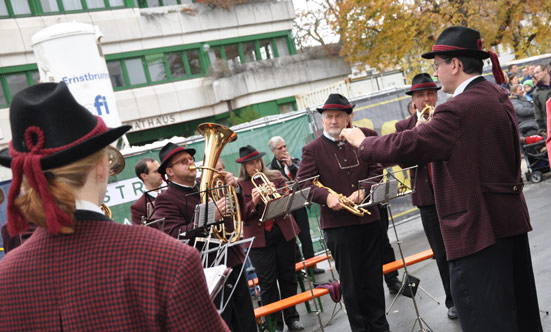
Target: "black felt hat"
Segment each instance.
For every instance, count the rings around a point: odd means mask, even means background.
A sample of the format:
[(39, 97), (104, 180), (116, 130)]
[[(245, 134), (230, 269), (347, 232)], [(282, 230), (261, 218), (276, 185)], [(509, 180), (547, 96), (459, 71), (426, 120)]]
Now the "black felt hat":
[(161, 164), (158, 170), (159, 174), (166, 174), (166, 170), (173, 156), (180, 152), (186, 152), (193, 156), (196, 154), (196, 150), (192, 148), (185, 148), (171, 142), (169, 142), (163, 147), (159, 153), (159, 157), (161, 161)]
[(14, 200), (19, 196), (23, 175), (27, 178), (29, 185), (41, 195), (48, 231), (52, 234), (57, 234), (62, 226), (72, 226), (72, 219), (59, 207), (50, 191), (44, 171), (73, 163), (98, 151), (107, 146), (128, 131), (131, 127), (126, 125), (115, 128), (108, 128), (100, 117), (93, 115), (75, 99), (64, 82), (36, 84), (21, 91), (15, 95), (10, 106), (10, 122), (12, 137), (8, 149), (0, 151), (0, 164), (12, 169), (13, 178), (8, 197), (8, 229), (12, 237), (29, 227), (19, 208), (15, 206)]
[(15, 95), (10, 106), (10, 123), (12, 134), (12, 138), (8, 149), (0, 150), (0, 164), (7, 167), (11, 165), (13, 158), (31, 153), (40, 155), (40, 167), (44, 170), (60, 167), (81, 159), (105, 147), (120, 137), (132, 127), (125, 125), (115, 128), (107, 128), (102, 119), (92, 114), (83, 106), (77, 102), (64, 82), (59, 83), (43, 83), (34, 85), (23, 90)]
[(414, 91), (431, 90), (437, 90), (441, 89), (433, 80), (429, 74), (425, 73), (420, 73), (415, 76), (412, 81), (412, 85), (410, 89), (411, 90), (404, 92), (408, 95), (412, 95)]
[(482, 41), (479, 31), (469, 28), (461, 26), (454, 26), (444, 30), (439, 36), (435, 44), (432, 48), (432, 52), (425, 53), (420, 56), (426, 59), (433, 59), (435, 55), (440, 55), (444, 57), (455, 56), (467, 56), (482, 59), (486, 59), (490, 57), (490, 53), (482, 50)]
[(482, 60), (484, 59), (491, 58), (492, 66), (492, 73), (497, 84), (501, 84), (506, 81), (499, 62), (497, 54), (491, 51), (484, 51), (481, 37), (479, 31), (469, 28), (461, 26), (452, 26), (452, 27), (445, 29), (439, 36), (435, 44), (432, 48), (432, 52), (425, 53), (420, 56), (426, 59), (432, 59), (437, 55), (444, 57), (465, 56)]
[(246, 145), (248, 146), (240, 147), (239, 152), (240, 158), (235, 161), (238, 163), (245, 163), (262, 157), (266, 154), (264, 152), (260, 152), (250, 145)]
[(323, 113), (323, 111), (328, 110), (340, 110), (344, 111), (348, 114), (351, 114), (353, 109), (356, 105), (351, 105), (347, 99), (347, 98), (339, 94), (330, 94), (328, 98), (322, 108), (317, 108), (318, 113)]

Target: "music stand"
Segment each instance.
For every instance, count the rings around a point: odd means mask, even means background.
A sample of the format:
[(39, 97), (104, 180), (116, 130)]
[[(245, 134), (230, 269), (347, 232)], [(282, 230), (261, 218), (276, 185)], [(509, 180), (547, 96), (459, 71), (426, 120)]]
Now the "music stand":
[[(364, 199), (364, 203), (359, 204), (359, 207), (367, 207), (378, 204), (385, 206), (391, 221), (396, 237), (400, 255), (404, 268), (404, 272), (402, 278), (402, 286), (386, 312), (387, 316), (398, 296), (402, 293), (404, 287), (409, 287), (410, 293), (417, 317), (411, 331), (419, 324), (419, 332), (426, 332), (433, 331), (430, 327), (424, 320), (420, 314), (418, 306), (415, 297), (414, 287), (418, 287), (438, 303), (440, 303), (418, 285), (414, 285), (410, 282), (409, 273), (401, 245), (401, 241), (398, 236), (391, 208), (390, 200), (408, 195), (415, 192), (415, 183), (408, 184), (396, 177), (392, 169), (388, 168), (386, 174), (381, 175), (369, 178), (364, 180), (360, 180), (358, 185), (364, 187), (371, 185), (369, 194)], [(412, 171), (416, 174), (418, 165), (402, 169), (402, 172)], [(404, 284), (407, 280), (407, 285)]]
[[(241, 244), (248, 244), (248, 248), (245, 253), (244, 261), (246, 261), (255, 238), (253, 237), (232, 242), (227, 242), (225, 243), (218, 239), (212, 237), (211, 233), (209, 237), (199, 237), (195, 238), (194, 246), (199, 250), (202, 263), (204, 270), (214, 269), (214, 277), (207, 281), (209, 288), (209, 292), (212, 288), (211, 298), (214, 303), (216, 295), (225, 288), (223, 287), (232, 269), (227, 267), (227, 256), (228, 248), (235, 246), (240, 246), (239, 250), (241, 250)], [(220, 294), (220, 303), (218, 307), (221, 314), (224, 311), (236, 288), (237, 287), (232, 287), (230, 294), (226, 296), (224, 290)], [(241, 268), (237, 276), (236, 280), (239, 280), (244, 270), (245, 264), (242, 264)], [(196, 245), (200, 242), (204, 243), (203, 248), (197, 248)]]
[[(297, 180), (284, 188), (289, 191), (289, 193), (277, 199), (268, 202), (265, 209), (262, 217), (259, 221), (267, 220), (284, 215), (287, 219), (292, 211), (311, 205), (311, 203), (309, 199), (310, 187), (305, 188), (301, 190), (298, 190), (300, 184), (318, 177), (318, 176), (300, 181)], [(312, 302), (314, 303), (315, 311), (320, 327), (321, 332), (324, 332), (324, 326), (320, 316), (321, 311), (317, 304), (312, 281), (308, 275), (308, 271), (302, 250), (299, 248), (300, 253), (304, 271), (306, 272), (306, 278), (310, 292), (312, 296)], [(295, 242), (298, 235), (293, 223), (291, 223), (295, 240)]]

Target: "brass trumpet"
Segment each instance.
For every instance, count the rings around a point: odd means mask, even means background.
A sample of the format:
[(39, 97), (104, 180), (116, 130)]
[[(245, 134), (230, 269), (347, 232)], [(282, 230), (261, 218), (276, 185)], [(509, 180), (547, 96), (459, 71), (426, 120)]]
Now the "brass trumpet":
[(251, 180), (254, 186), (259, 190), (261, 199), (265, 205), (270, 201), (281, 197), (281, 194), (277, 190), (270, 182), (266, 175), (258, 170), (251, 176)]
[(427, 103), (420, 113), (418, 120), (422, 122), (427, 123), (431, 120), (434, 112), (434, 107), (428, 104)]
[(313, 184), (318, 187), (328, 189), (329, 193), (333, 194), (337, 196), (341, 202), (343, 208), (352, 213), (355, 215), (362, 217), (366, 214), (371, 215), (371, 213), (366, 209), (360, 207), (355, 203), (349, 199), (345, 196), (336, 192), (330, 188), (326, 186), (324, 186), (317, 178), (313, 180)]

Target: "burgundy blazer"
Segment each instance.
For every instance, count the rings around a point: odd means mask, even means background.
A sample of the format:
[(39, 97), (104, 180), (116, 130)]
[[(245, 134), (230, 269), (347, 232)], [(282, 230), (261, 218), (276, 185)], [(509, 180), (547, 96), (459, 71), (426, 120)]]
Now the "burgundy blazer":
[[(189, 231), (193, 230), (193, 224), (195, 207), (200, 203), (199, 186), (196, 184), (194, 188), (183, 187), (170, 182), (167, 189), (157, 196), (155, 203), (155, 219), (165, 218), (164, 225), (164, 232), (177, 239), (180, 232)], [(238, 246), (233, 246), (228, 248), (227, 265), (233, 268), (244, 261), (244, 251)], [(190, 234), (184, 237), (193, 241), (198, 234)]]
[(473, 254), (495, 243), (497, 239), (522, 234), (531, 230), (528, 212), (522, 189), (520, 162), (521, 162), (518, 128), (514, 109), (506, 93), (498, 86), (480, 77), (471, 82), (463, 93), (438, 106), (431, 121), (427, 124), (413, 129), (380, 137), (367, 137), (360, 146), (360, 155), (363, 160), (388, 163), (425, 164), (432, 161), (433, 169), (433, 183), (437, 210), (447, 254), (450, 260)]
[[(252, 190), (254, 186), (251, 180), (247, 180), (245, 181), (238, 181), (241, 188), (243, 199), (243, 204), (240, 205), (243, 222), (243, 237), (245, 238), (256, 237), (251, 248), (259, 248), (266, 247), (265, 232), (264, 223), (259, 221), (264, 210), (264, 203), (260, 200), (258, 204), (255, 206), (252, 200)], [(296, 223), (292, 215), (285, 219), (283, 215), (275, 219), (275, 222), (279, 227), (286, 241), (289, 241), (295, 238), (295, 231), (297, 235), (300, 233), (300, 229)], [(282, 179), (273, 181), (277, 188), (285, 186), (285, 181), (283, 177), (280, 178)]]
[[(413, 170), (410, 170), (411, 183), (415, 183), (415, 191), (412, 195), (412, 204), (416, 206), (430, 206), (435, 205), (434, 194), (432, 186), (429, 180), (428, 165), (426, 164), (418, 165), (417, 171)], [(417, 122), (417, 115), (414, 115), (400, 121), (395, 124), (396, 131), (399, 132), (414, 128)], [(414, 165), (403, 165), (405, 167), (412, 166)]]
[[(297, 180), (306, 179), (318, 175), (321, 183), (338, 193), (348, 196), (358, 189), (358, 181), (382, 174), (382, 168), (381, 164), (363, 162), (359, 157), (358, 149), (347, 143), (338, 144), (321, 135), (302, 148), (302, 159), (297, 176)], [(321, 228), (324, 229), (363, 224), (374, 222), (380, 218), (378, 208), (374, 206), (369, 208), (371, 215), (357, 216), (344, 209), (336, 212), (325, 205), (329, 190), (314, 186), (310, 183), (306, 185), (311, 187), (311, 198), (313, 202), (318, 203), (321, 207)], [(378, 135), (375, 131), (365, 128), (360, 128), (367, 136)], [(371, 185), (364, 185), (365, 189), (369, 189)]]
[[(150, 197), (148, 201), (155, 203), (155, 198), (145, 193), (142, 196), (131, 205), (131, 211), (132, 223), (135, 225), (142, 225), (142, 216), (145, 216), (147, 211), (146, 210), (146, 195)], [(153, 224), (156, 225), (158, 224)]]
[(153, 229), (146, 227), (131, 227), (115, 223), (101, 214), (89, 211), (76, 211), (74, 233), (69, 235), (49, 235), (46, 229), (39, 227), (28, 240), (5, 256), (0, 262), (0, 331), (229, 331), (210, 298), (199, 256), (196, 250)]

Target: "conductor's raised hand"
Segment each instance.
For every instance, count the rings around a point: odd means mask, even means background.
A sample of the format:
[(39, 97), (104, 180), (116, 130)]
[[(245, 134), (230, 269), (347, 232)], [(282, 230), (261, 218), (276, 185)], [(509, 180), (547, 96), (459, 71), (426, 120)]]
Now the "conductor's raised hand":
[(360, 128), (344, 128), (341, 132), (339, 137), (341, 140), (345, 140), (350, 144), (355, 147), (359, 147), (365, 138), (366, 137)]

